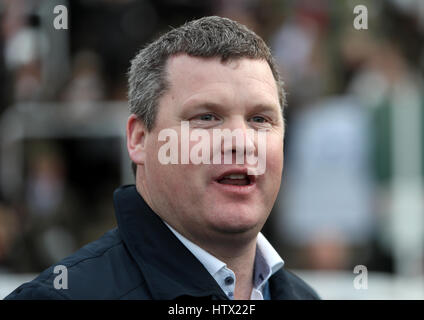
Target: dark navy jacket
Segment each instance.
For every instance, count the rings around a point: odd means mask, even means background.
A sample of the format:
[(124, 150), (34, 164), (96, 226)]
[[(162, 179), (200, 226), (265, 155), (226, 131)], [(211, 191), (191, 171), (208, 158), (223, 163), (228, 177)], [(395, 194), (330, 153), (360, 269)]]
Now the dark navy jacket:
[[(123, 186), (114, 192), (114, 204), (119, 228), (112, 229), (99, 239), (85, 246), (72, 255), (56, 264), (66, 266), (68, 275), (67, 289), (54, 289), (54, 279), (62, 273), (54, 273), (54, 265), (47, 269), (32, 281), (24, 284), (13, 291), (6, 299), (159, 299), (168, 300), (178, 298), (228, 299), (214, 279), (197, 259), (192, 254), (174, 235), (162, 221), (150, 208), (139, 194), (134, 186)], [(282, 268), (269, 279), (271, 299), (318, 299), (317, 294), (302, 280), (290, 272)]]

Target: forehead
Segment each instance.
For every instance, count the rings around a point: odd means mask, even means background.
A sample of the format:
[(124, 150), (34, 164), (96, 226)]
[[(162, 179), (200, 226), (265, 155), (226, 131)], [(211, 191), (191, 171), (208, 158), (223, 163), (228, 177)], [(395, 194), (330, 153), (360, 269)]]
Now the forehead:
[(166, 68), (167, 74), (167, 80), (173, 97), (183, 99), (198, 92), (202, 92), (211, 91), (220, 92), (236, 88), (243, 91), (244, 94), (250, 92), (254, 95), (260, 94), (270, 96), (269, 98), (278, 100), (278, 89), (270, 67), (265, 60), (242, 58), (234, 59), (222, 62), (220, 57), (206, 58), (189, 56), (185, 54), (182, 54), (173, 56), (168, 59)]

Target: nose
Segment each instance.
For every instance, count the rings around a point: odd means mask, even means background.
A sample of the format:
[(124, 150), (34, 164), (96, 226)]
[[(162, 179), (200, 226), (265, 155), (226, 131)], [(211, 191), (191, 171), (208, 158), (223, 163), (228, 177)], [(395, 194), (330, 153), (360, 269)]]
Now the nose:
[(254, 154), (256, 149), (254, 135), (254, 130), (248, 126), (248, 122), (241, 116), (228, 119), (223, 127), (222, 133), (223, 133), (221, 141), (221, 153), (224, 157), (224, 163), (228, 163), (228, 160), (231, 159), (231, 163), (244, 164), (246, 163), (246, 157)]

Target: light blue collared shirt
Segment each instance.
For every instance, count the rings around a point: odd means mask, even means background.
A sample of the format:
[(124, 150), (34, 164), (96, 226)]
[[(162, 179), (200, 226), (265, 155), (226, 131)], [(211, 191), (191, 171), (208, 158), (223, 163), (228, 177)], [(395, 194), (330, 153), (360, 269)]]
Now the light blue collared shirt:
[[(277, 252), (263, 235), (262, 233), (258, 233), (254, 268), (253, 287), (250, 300), (266, 300), (270, 299), (268, 280), (273, 274), (283, 267), (284, 262)], [(187, 248), (203, 265), (230, 299), (234, 299), (234, 294), (236, 279), (234, 272), (228, 268), (226, 264), (192, 242), (183, 236), (165, 222), (168, 227), (174, 234)]]

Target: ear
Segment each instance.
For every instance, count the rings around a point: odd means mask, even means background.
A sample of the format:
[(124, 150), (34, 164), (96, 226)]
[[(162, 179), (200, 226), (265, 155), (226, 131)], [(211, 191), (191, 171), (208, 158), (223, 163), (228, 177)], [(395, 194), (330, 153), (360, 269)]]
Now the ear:
[(130, 159), (137, 165), (141, 165), (144, 164), (146, 156), (146, 145), (145, 141), (147, 130), (145, 126), (141, 120), (135, 115), (131, 114), (128, 119), (126, 128), (127, 142), (127, 147)]

